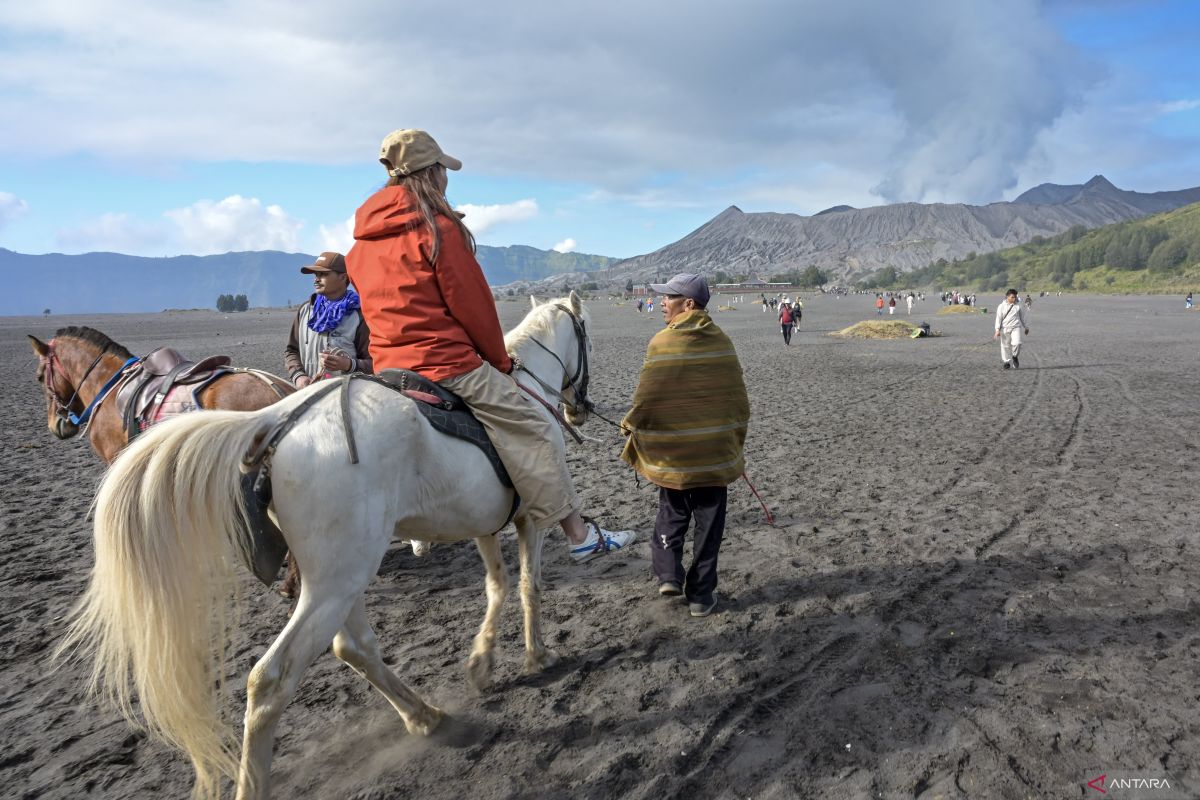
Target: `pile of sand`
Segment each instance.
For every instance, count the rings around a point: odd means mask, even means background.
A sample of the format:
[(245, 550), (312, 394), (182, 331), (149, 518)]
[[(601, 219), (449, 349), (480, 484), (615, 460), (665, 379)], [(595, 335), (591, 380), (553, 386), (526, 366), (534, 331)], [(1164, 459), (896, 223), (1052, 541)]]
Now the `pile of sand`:
[(986, 313), (986, 309), (982, 309), (966, 305), (958, 304), (954, 305), (949, 305), (942, 308), (937, 312), (940, 314), (982, 313)]
[(868, 339), (887, 339), (910, 338), (918, 327), (914, 324), (898, 320), (867, 320), (829, 334), (833, 336)]
[(718, 311), (736, 311), (737, 309), (736, 307), (729, 305), (718, 305)]

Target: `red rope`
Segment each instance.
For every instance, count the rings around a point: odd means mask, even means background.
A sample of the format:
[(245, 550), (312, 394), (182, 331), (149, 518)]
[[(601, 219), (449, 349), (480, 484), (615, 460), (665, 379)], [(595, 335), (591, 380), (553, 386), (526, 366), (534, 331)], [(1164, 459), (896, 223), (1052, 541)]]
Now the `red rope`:
[(751, 490), (762, 506), (764, 510), (768, 524), (775, 527), (775, 521), (774, 517), (762, 499), (758, 491), (750, 481), (746, 473), (743, 472), (742, 476)]

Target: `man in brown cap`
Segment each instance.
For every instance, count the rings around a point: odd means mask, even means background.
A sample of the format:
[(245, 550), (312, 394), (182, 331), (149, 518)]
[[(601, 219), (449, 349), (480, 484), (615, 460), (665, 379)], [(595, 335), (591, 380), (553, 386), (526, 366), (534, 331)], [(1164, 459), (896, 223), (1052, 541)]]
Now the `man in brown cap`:
[(343, 254), (325, 251), (311, 264), (301, 268), (301, 273), (312, 275), (316, 292), (297, 310), (284, 356), (285, 366), (290, 379), (299, 389), (323, 377), (352, 372), (372, 372), (372, 362), (369, 351), (369, 330), (361, 313), (359, 297), (349, 283)]

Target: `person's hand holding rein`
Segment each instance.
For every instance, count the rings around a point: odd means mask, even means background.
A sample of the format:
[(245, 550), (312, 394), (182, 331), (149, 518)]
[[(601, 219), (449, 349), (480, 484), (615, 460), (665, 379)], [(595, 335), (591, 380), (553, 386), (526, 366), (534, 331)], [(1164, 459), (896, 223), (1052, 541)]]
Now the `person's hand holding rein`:
[(320, 366), (321, 370), (326, 372), (349, 371), (352, 366), (352, 362), (349, 356), (337, 348), (322, 352), (320, 355)]

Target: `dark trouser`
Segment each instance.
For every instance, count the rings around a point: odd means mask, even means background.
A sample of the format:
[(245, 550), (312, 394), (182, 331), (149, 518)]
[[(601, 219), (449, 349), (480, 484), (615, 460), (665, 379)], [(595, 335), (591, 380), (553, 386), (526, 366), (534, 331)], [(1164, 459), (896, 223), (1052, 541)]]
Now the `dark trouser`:
[(793, 324), (781, 324), (781, 330), (785, 344), (790, 345), (790, 342), (793, 330)]
[[(705, 487), (683, 490), (677, 490), (660, 487), (659, 509), (651, 542), (652, 570), (658, 582), (674, 582), (683, 586), (686, 597), (691, 602), (711, 603), (717, 582), (718, 555), (725, 526), (727, 494), (727, 487)], [(684, 543), (691, 519), (695, 521), (692, 565), (685, 575), (682, 564)]]

